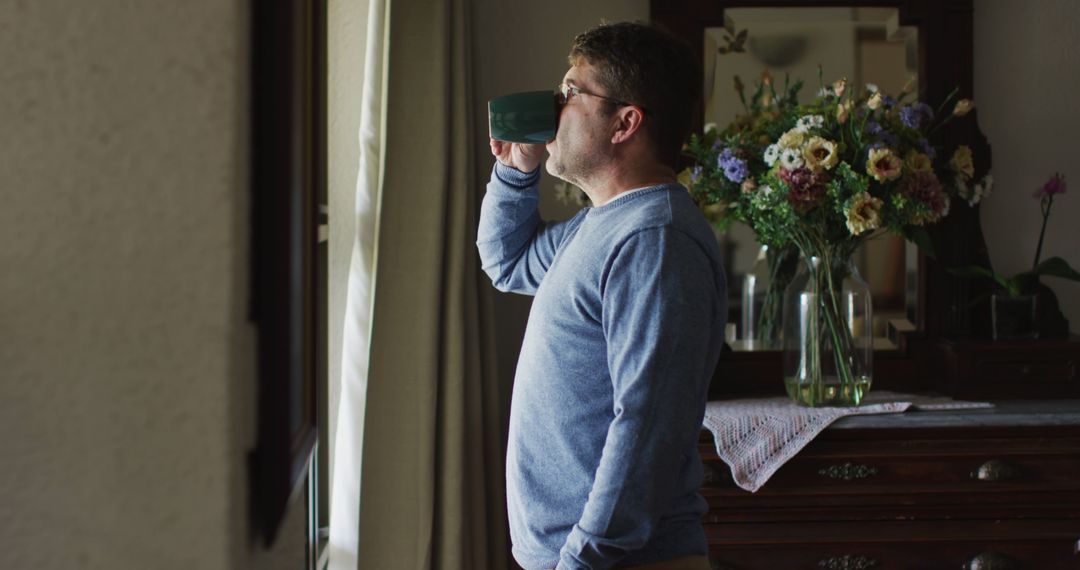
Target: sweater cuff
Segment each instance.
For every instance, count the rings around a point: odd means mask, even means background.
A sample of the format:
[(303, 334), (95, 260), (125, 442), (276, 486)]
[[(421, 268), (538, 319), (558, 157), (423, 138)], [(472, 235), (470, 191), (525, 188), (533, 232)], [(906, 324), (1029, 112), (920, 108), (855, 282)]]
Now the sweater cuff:
[(495, 175), (504, 183), (512, 187), (520, 189), (524, 189), (534, 185), (538, 182), (540, 175), (540, 170), (539, 166), (531, 172), (526, 173), (510, 166), (508, 166), (497, 160), (495, 162)]

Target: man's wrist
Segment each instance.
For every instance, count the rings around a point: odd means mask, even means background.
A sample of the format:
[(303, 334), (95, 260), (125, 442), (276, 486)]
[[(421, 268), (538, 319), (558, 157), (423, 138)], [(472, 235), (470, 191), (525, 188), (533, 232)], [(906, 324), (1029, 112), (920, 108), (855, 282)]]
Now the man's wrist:
[(538, 181), (540, 174), (539, 165), (530, 172), (524, 172), (512, 166), (505, 164), (496, 159), (495, 172), (496, 176), (503, 182), (508, 185), (518, 188), (526, 188), (533, 185)]

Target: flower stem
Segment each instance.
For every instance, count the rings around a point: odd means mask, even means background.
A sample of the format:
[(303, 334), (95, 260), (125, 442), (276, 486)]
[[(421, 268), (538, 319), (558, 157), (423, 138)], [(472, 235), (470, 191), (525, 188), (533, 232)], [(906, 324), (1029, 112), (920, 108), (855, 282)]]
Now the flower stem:
[(1053, 195), (1051, 194), (1042, 198), (1040, 203), (1043, 219), (1036, 251), (1034, 262), (1032, 268), (1033, 272), (1038, 266), (1039, 262), (1049, 215), (1053, 200)]

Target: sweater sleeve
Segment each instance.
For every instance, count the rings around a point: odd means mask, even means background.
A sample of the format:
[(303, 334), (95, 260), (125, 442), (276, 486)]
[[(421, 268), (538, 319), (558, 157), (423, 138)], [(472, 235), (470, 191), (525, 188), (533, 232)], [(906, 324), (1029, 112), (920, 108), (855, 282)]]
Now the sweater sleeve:
[(710, 332), (722, 309), (722, 286), (700, 246), (686, 234), (665, 227), (637, 232), (614, 255), (602, 281), (602, 323), (607, 345), (607, 358), (613, 391), (613, 419), (608, 428), (602, 454), (584, 510), (561, 550), (558, 570), (607, 569), (630, 552), (646, 546), (665, 507), (677, 491), (677, 477), (686, 466), (700, 430), (710, 372)]
[(492, 175), (482, 202), (477, 241), (477, 245), (483, 269), (498, 290), (533, 295), (550, 266), (559, 247), (571, 228), (576, 225), (581, 215), (562, 222), (543, 222), (538, 213), (539, 196), (538, 187), (539, 169), (527, 174), (497, 162)]

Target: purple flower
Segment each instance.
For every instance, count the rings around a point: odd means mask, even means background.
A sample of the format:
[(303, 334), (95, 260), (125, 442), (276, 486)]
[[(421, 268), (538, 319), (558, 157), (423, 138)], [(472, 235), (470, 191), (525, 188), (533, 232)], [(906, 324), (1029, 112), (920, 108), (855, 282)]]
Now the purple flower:
[(936, 149), (931, 145), (927, 139), (921, 138), (918, 142), (919, 146), (925, 155), (926, 154), (932, 161), (936, 156)]
[(923, 102), (918, 102), (913, 105), (914, 108), (928, 120), (932, 120), (934, 117), (934, 113), (932, 108), (927, 104)]
[(726, 178), (733, 182), (741, 183), (749, 174), (746, 162), (740, 159), (734, 158), (724, 166), (724, 173)]
[(902, 123), (909, 128), (918, 130), (922, 116), (914, 107), (903, 107), (900, 112), (900, 118)]
[(897, 147), (899, 143), (899, 137), (894, 133), (886, 131), (882, 131), (879, 135), (879, 139), (887, 146), (892, 147)]
[(876, 134), (881, 132), (882, 128), (880, 124), (875, 121), (868, 121), (866, 124), (866, 129), (867, 133), (872, 134)]
[(1066, 185), (1064, 175), (1056, 172), (1044, 185), (1035, 192), (1033, 196), (1037, 198), (1049, 197), (1058, 194), (1062, 194), (1066, 192)]
[(718, 155), (718, 166), (721, 168), (725, 168), (727, 164), (736, 159), (734, 152), (730, 148), (726, 148)]
[(896, 100), (890, 96), (887, 95), (883, 97), (882, 101), (885, 107), (891, 107), (895, 105), (896, 104)]

